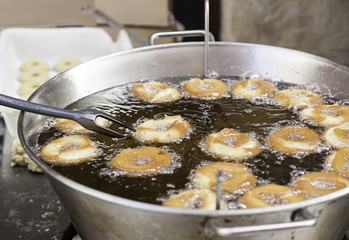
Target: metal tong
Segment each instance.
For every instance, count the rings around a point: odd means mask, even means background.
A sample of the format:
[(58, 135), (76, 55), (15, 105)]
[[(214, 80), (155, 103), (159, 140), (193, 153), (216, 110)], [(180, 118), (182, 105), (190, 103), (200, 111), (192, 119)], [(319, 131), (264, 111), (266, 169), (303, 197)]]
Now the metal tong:
[(114, 137), (121, 139), (125, 139), (129, 137), (114, 130), (97, 124), (96, 121), (97, 117), (103, 118), (111, 122), (122, 126), (132, 131), (136, 131), (133, 127), (113, 117), (98, 110), (94, 109), (84, 109), (75, 111), (71, 110), (57, 108), (44, 105), (22, 100), (1, 94), (0, 95), (0, 105), (20, 110), (47, 116), (68, 119), (75, 121), (87, 129), (107, 136)]

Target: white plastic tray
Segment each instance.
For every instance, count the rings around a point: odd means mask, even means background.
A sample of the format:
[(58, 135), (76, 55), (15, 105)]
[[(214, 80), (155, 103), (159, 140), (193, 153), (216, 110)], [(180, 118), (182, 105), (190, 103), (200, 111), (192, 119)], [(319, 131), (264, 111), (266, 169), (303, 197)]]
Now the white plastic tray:
[[(121, 31), (116, 42), (102, 29), (98, 28), (79, 27), (75, 28), (10, 28), (1, 31), (0, 36), (0, 93), (14, 97), (19, 98), (17, 90), (21, 83), (17, 79), (20, 72), (20, 65), (25, 59), (36, 57), (45, 60), (52, 68), (55, 63), (62, 58), (71, 57), (77, 58), (84, 62), (101, 56), (132, 48), (131, 42), (126, 32)], [(11, 136), (17, 136), (17, 120), (19, 111), (0, 106), (0, 111), (5, 120), (5, 124)], [(50, 75), (52, 78), (57, 73), (51, 70)]]

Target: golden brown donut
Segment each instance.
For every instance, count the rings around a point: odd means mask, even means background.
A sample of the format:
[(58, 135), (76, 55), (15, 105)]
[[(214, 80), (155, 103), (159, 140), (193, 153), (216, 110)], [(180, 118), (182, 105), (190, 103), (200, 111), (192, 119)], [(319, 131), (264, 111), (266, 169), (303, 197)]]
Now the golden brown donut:
[(218, 99), (222, 98), (227, 91), (227, 86), (223, 81), (215, 79), (205, 79), (201, 80), (200, 78), (195, 78), (191, 80), (190, 80), (184, 84), (183, 89), (186, 93), (188, 93), (191, 98), (196, 99), (206, 99), (211, 100)]
[[(85, 128), (78, 123), (72, 120), (59, 118), (56, 118), (55, 121), (55, 126), (62, 132), (69, 134), (89, 134), (94, 133), (94, 132)], [(99, 117), (97, 117), (96, 120), (97, 125), (104, 126), (102, 127), (106, 127), (109, 125), (109, 121), (106, 120), (106, 119)]]
[(126, 176), (135, 177), (145, 175), (152, 175), (156, 173), (160, 170), (166, 167), (171, 163), (172, 159), (171, 155), (164, 150), (156, 147), (145, 147), (141, 148), (133, 149), (130, 148), (122, 150), (118, 155), (111, 160), (110, 165), (115, 168), (119, 170), (125, 172)]
[(51, 142), (42, 148), (41, 152), (41, 156), (44, 161), (50, 164), (55, 165), (69, 165), (81, 163), (92, 159), (98, 156), (99, 154), (96, 143), (95, 143), (88, 138), (84, 136), (78, 135), (72, 135), (70, 136), (64, 136)]
[(276, 91), (276, 87), (272, 82), (264, 80), (258, 79), (250, 79), (246, 80), (237, 82), (232, 85), (230, 90), (232, 94), (238, 97), (246, 99), (252, 99), (258, 97), (271, 97), (272, 94)]
[(248, 168), (243, 165), (238, 163), (224, 162), (217, 162), (215, 163), (209, 164), (195, 171), (195, 175), (194, 182), (197, 187), (211, 190), (216, 191), (217, 177), (217, 173), (220, 169), (222, 171), (224, 180), (222, 182), (222, 191), (225, 192), (232, 193), (238, 190), (246, 190), (254, 186), (257, 180), (255, 176), (249, 172)]
[(324, 100), (323, 97), (317, 94), (307, 90), (301, 89), (287, 89), (275, 93), (274, 95), (274, 99), (282, 106), (288, 108), (296, 109), (300, 109), (322, 104)]
[(296, 179), (293, 185), (293, 189), (299, 192), (299, 194), (306, 198), (312, 198), (320, 196), (334, 192), (349, 186), (349, 179), (330, 172), (316, 172), (314, 173), (309, 173), (302, 176)]
[[(166, 202), (163, 203), (163, 206), (178, 208), (190, 209), (207, 210), (216, 210), (216, 193), (210, 190), (204, 189), (193, 189), (195, 190), (190, 190), (182, 192), (178, 194), (172, 195), (170, 195)], [(221, 206), (224, 206), (224, 203), (221, 199)]]
[(318, 134), (308, 128), (304, 127), (296, 126), (288, 126), (290, 127), (285, 127), (278, 130), (274, 132), (269, 136), (268, 140), (270, 147), (276, 151), (292, 157), (303, 156), (312, 153), (316, 153), (318, 150), (320, 142), (320, 138)]
[(165, 115), (163, 119), (155, 120), (148, 120), (137, 126), (136, 129), (135, 137), (141, 141), (147, 142), (168, 143), (180, 141), (188, 132), (190, 128), (190, 124), (179, 115), (169, 116)]
[(345, 177), (349, 178), (349, 147), (344, 147), (333, 153), (326, 159), (326, 163), (324, 164), (329, 165), (329, 166), (334, 172)]
[(233, 130), (228, 128), (224, 128), (224, 129), (217, 133), (213, 133), (208, 136), (205, 141), (204, 144), (208, 153), (214, 154), (216, 156), (223, 159), (241, 161), (255, 156), (261, 152), (261, 148), (258, 142), (247, 135)]
[(49, 71), (50, 67), (45, 61), (39, 58), (28, 58), (22, 62), (21, 67), (20, 67), (22, 71), (34, 70)]
[(56, 62), (53, 68), (56, 71), (60, 73), (69, 69), (73, 67), (82, 63), (82, 61), (78, 59), (74, 58), (63, 58)]
[(28, 82), (42, 85), (43, 84), (50, 79), (48, 72), (43, 70), (27, 70), (29, 71), (24, 71), (19, 74), (18, 79), (23, 83)]
[(340, 105), (337, 104), (333, 105), (323, 105), (315, 106), (310, 108), (304, 109), (300, 112), (301, 117), (316, 126), (320, 126), (325, 127), (341, 124), (347, 122), (349, 122), (349, 106), (345, 105)]
[(273, 184), (269, 184), (264, 186), (258, 187), (252, 189), (247, 192), (242, 196), (241, 201), (247, 208), (255, 208), (268, 207), (285, 204), (297, 202), (302, 201), (307, 199), (297, 194), (293, 193), (291, 188), (285, 186)]
[(181, 95), (179, 91), (175, 88), (162, 83), (156, 82), (147, 82), (145, 83), (137, 83), (133, 85), (131, 89), (131, 93), (132, 93), (138, 98), (151, 103), (160, 103), (171, 102), (175, 101), (179, 99)]
[(323, 132), (321, 136), (324, 141), (332, 147), (337, 149), (345, 147), (349, 147), (349, 123), (344, 123), (342, 124), (333, 126), (328, 128)]

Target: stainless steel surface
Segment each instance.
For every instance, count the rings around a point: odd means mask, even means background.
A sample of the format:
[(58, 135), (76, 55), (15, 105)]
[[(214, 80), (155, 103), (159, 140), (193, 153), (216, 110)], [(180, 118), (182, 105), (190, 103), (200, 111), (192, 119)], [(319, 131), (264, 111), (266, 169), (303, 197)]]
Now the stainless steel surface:
[[(178, 209), (170, 208), (133, 201), (110, 195), (87, 187), (72, 181), (54, 171), (40, 160), (35, 149), (41, 125), (46, 117), (28, 113), (21, 113), (19, 120), (19, 135), (22, 143), (30, 157), (43, 169), (71, 217), (75, 227), (84, 240), (95, 239), (223, 239), (285, 240), (296, 239), (338, 240), (345, 234), (349, 221), (347, 214), (349, 210), (349, 192), (348, 188), (320, 197), (301, 202), (267, 208), (258, 209), (207, 211)], [(80, 65), (50, 80), (31, 96), (30, 101), (62, 108), (85, 96), (117, 85), (141, 80), (172, 76), (203, 75), (204, 43), (182, 43), (145, 47), (100, 58)], [(210, 46), (210, 68), (214, 69), (222, 76), (243, 76), (251, 71), (258, 72), (263, 78), (276, 79), (299, 84), (307, 84), (326, 94), (330, 93), (341, 99), (349, 100), (349, 69), (325, 59), (298, 51), (262, 45), (235, 43), (213, 42)], [(300, 229), (291, 227), (289, 231), (258, 232), (252, 236), (218, 236), (207, 223), (211, 218), (223, 224), (223, 228), (233, 228), (259, 226), (267, 225), (273, 231), (274, 224), (295, 226), (299, 221), (309, 224), (309, 229)], [(314, 218), (309, 218), (299, 215), (300, 211), (310, 213)], [(316, 226), (310, 227), (315, 220)]]
[(102, 126), (97, 123), (96, 118), (102, 118), (113, 123), (120, 125), (131, 130), (131, 131), (135, 131), (132, 127), (125, 123), (96, 109), (85, 109), (74, 111), (66, 109), (62, 109), (48, 106), (18, 99), (8, 96), (0, 94), (0, 105), (1, 105), (19, 110), (30, 112), (53, 117), (68, 119), (78, 122), (79, 124), (87, 129), (112, 137), (123, 139), (127, 138), (127, 136), (107, 127)]

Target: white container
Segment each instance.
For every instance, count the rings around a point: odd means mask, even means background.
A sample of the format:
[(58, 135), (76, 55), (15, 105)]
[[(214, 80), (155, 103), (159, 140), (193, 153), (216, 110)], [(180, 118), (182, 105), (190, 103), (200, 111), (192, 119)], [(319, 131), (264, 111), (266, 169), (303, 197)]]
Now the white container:
[[(100, 28), (78, 27), (70, 28), (9, 28), (1, 31), (0, 36), (0, 93), (14, 97), (19, 98), (17, 91), (20, 85), (18, 78), (21, 63), (26, 59), (35, 57), (42, 59), (48, 63), (52, 70), (55, 63), (62, 58), (71, 57), (79, 59), (83, 62), (105, 55), (132, 48), (131, 42), (126, 32), (121, 30), (115, 43), (110, 35)], [(19, 111), (12, 109), (0, 106), (0, 111), (5, 120), (6, 127), (11, 136), (17, 137), (17, 120)], [(58, 73), (53, 70), (49, 72), (51, 78)]]

